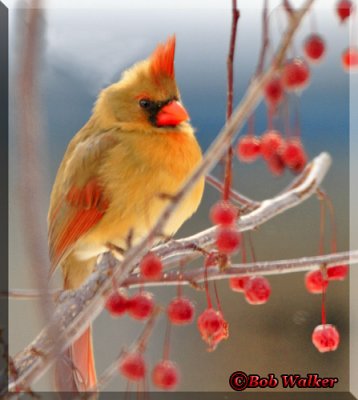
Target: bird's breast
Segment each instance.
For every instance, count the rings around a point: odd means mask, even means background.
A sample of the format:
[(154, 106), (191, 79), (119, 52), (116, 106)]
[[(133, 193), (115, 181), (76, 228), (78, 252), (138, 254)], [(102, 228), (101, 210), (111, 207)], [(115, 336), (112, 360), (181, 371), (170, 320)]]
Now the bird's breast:
[[(111, 204), (100, 222), (79, 244), (84, 248), (90, 247), (91, 242), (99, 246), (106, 242), (111, 242), (122, 248), (127, 246), (129, 235), (132, 239), (132, 244), (136, 243), (148, 233), (164, 209), (201, 160), (201, 151), (194, 135), (169, 132), (168, 135), (128, 137), (119, 146), (115, 147), (101, 168), (100, 175), (107, 194)], [(196, 210), (201, 200), (205, 181), (201, 179), (187, 195), (165, 225), (163, 235), (172, 236), (180, 227)]]

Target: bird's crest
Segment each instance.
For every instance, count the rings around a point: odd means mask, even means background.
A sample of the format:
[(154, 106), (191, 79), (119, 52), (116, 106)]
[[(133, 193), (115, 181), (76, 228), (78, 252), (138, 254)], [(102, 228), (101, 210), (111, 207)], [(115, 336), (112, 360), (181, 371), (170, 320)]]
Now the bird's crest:
[(174, 65), (175, 45), (176, 41), (175, 34), (168, 39), (166, 43), (162, 44), (159, 44), (150, 57), (150, 61), (151, 71), (155, 78), (159, 78), (159, 77), (164, 75), (170, 77), (168, 78), (174, 79)]

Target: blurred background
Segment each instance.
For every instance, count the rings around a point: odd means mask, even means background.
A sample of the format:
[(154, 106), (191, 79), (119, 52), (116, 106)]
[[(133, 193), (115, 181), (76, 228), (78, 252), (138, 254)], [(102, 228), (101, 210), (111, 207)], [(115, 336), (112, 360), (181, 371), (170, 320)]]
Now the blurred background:
[[(226, 104), (226, 64), (231, 24), (230, 0), (164, 1), (119, 1), (54, 1), (46, 2), (42, 56), (38, 73), (45, 138), (43, 145), (46, 154), (42, 172), (46, 187), (42, 217), (34, 231), (46, 233), (46, 216), (52, 182), (68, 142), (87, 120), (96, 97), (101, 89), (120, 78), (121, 72), (137, 61), (147, 57), (157, 45), (173, 33), (177, 35), (176, 76), (184, 104), (189, 111), (202, 149), (206, 150), (225, 122)], [(318, 373), (322, 376), (336, 376), (340, 379), (333, 391), (348, 391), (349, 384), (349, 281), (330, 284), (327, 298), (327, 320), (339, 328), (342, 343), (336, 352), (325, 354), (318, 353), (311, 343), (311, 332), (320, 322), (321, 297), (308, 294), (304, 286), (304, 273), (269, 277), (273, 289), (269, 303), (261, 306), (249, 306), (242, 295), (230, 291), (225, 280), (217, 284), (225, 317), (230, 325), (230, 338), (209, 354), (194, 325), (172, 329), (171, 358), (181, 366), (182, 376), (179, 391), (229, 391), (228, 378), (235, 369), (262, 375), (290, 373)], [(348, 26), (339, 23), (334, 11), (335, 0), (316, 0), (313, 19), (306, 17), (295, 40), (290, 54), (301, 55), (303, 39), (312, 32), (312, 23), (326, 40), (327, 52), (323, 63), (311, 68), (312, 82), (292, 104), (299, 103), (302, 140), (310, 158), (326, 150), (333, 157), (333, 164), (322, 187), (331, 197), (335, 208), (338, 232), (338, 251), (349, 250), (349, 76), (341, 69), (340, 54), (348, 45)], [(300, 206), (281, 215), (257, 229), (252, 235), (258, 260), (271, 260), (317, 255), (319, 232), (319, 205), (314, 196)], [(11, 129), (9, 141), (10, 175), (10, 257), (9, 288), (32, 288), (33, 282), (28, 264), (18, 190), (21, 162), (17, 155), (16, 111), (12, 96), (10, 109)], [(263, 0), (237, 3), (241, 14), (238, 24), (235, 64), (235, 106), (239, 103), (256, 68), (261, 44), (261, 17)], [(98, 373), (107, 367), (123, 347), (131, 344), (133, 339), (141, 330), (142, 324), (126, 318), (113, 319), (104, 311), (94, 323), (94, 343)], [(234, 187), (242, 193), (256, 200), (272, 197), (286, 186), (294, 177), (287, 171), (283, 177), (275, 178), (268, 172), (264, 163), (259, 160), (250, 166), (234, 161)], [(10, 354), (15, 354), (26, 346), (41, 329), (41, 315), (36, 301), (10, 300)], [(14, 93), (20, 49), (19, 41), (25, 22), (22, 2), (8, 1), (10, 9), (10, 66), (12, 71), (10, 93)], [(179, 231), (176, 237), (182, 237), (209, 227), (208, 210), (221, 194), (208, 186), (199, 211)], [(161, 318), (148, 345), (147, 360), (152, 365), (161, 357), (165, 330), (165, 319)], [(278, 10), (270, 14), (270, 38), (275, 49), (284, 28), (284, 14)], [(266, 108), (262, 103), (255, 113), (256, 134), (260, 135), (267, 127)], [(157, 302), (164, 305), (176, 294), (176, 288), (154, 289)], [(198, 315), (205, 307), (205, 295), (190, 288), (183, 291), (195, 301)], [(47, 373), (32, 389), (38, 391), (51, 391), (51, 374)], [(111, 391), (125, 391), (126, 383), (119, 377), (104, 389)], [(219, 167), (214, 171), (217, 177), (223, 177)], [(270, 11), (280, 2), (271, 0)], [(295, 7), (303, 2), (292, 0)], [(61, 285), (58, 277), (53, 286)]]

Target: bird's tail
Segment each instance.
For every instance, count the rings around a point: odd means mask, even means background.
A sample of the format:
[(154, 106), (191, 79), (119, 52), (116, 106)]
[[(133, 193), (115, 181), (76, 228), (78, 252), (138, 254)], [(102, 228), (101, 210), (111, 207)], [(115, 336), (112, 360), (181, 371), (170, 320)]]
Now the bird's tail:
[(70, 349), (70, 357), (72, 361), (73, 365), (73, 371), (74, 379), (79, 390), (80, 391), (86, 391), (95, 386), (97, 381), (96, 374), (93, 350), (92, 339), (91, 327), (88, 327), (84, 333), (73, 343)]
[[(96, 386), (97, 381), (95, 367), (95, 363), (92, 340), (92, 330), (90, 325), (71, 345), (57, 360), (55, 368), (55, 383), (56, 389), (60, 392), (80, 392), (89, 391)], [(77, 260), (75, 261), (69, 257), (63, 264), (64, 280), (64, 289), (74, 289), (80, 286), (81, 284), (91, 272), (96, 258), (80, 262)]]
[(92, 341), (91, 327), (88, 327), (84, 333), (77, 339), (71, 345), (63, 354), (56, 363), (55, 372), (55, 379), (56, 389), (60, 392), (82, 392), (89, 391), (96, 386), (97, 380), (96, 375)]

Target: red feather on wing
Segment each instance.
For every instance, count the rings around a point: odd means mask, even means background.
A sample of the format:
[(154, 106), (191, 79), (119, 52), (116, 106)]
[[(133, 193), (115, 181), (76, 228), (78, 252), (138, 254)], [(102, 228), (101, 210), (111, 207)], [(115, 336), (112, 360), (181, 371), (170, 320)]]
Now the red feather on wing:
[(102, 188), (95, 179), (91, 179), (84, 187), (80, 188), (72, 186), (68, 192), (64, 200), (60, 203), (53, 213), (50, 223), (50, 233), (52, 223), (54, 222), (63, 207), (68, 207), (71, 209), (67, 211), (68, 217), (63, 225), (55, 237), (50, 237), (50, 254), (52, 267), (50, 271), (53, 271), (66, 253), (79, 239), (101, 220), (108, 207), (109, 203), (104, 197)]

